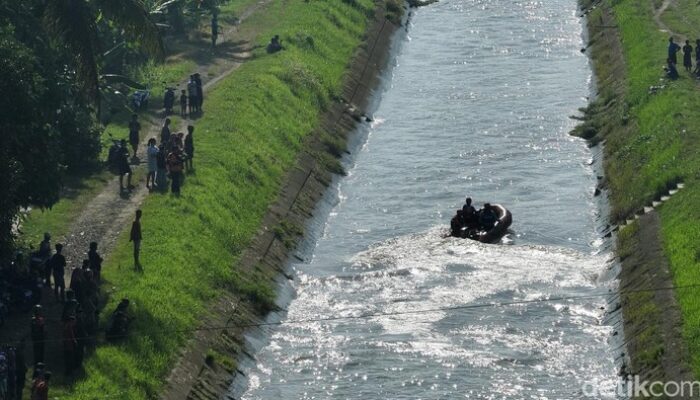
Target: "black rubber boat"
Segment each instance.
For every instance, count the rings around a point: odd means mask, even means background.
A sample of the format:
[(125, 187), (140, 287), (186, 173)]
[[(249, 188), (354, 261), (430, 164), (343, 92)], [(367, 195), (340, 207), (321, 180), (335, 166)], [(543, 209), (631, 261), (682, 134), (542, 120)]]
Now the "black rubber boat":
[(467, 227), (463, 227), (457, 236), (453, 232), (453, 236), (475, 240), (485, 243), (494, 243), (498, 241), (507, 233), (508, 229), (512, 223), (512, 213), (500, 204), (491, 204), (491, 208), (496, 212), (498, 218), (496, 223), (493, 228), (487, 231)]

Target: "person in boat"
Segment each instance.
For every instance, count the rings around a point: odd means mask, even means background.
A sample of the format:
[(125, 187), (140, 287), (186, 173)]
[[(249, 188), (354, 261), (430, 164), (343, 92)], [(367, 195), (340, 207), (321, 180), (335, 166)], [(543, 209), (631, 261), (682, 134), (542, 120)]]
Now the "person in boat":
[(492, 229), (495, 225), (498, 218), (495, 212), (489, 203), (485, 203), (483, 208), (479, 212), (479, 216), (478, 218), (479, 224), (482, 229), (487, 231)]
[(475, 208), (473, 207), (471, 198), (467, 196), (465, 204), (462, 209), (462, 213), (463, 225), (470, 228), (476, 227), (478, 223), (477, 212)]
[(451, 225), (451, 232), (452, 236), (454, 236), (459, 237), (460, 235), (461, 230), (464, 225), (463, 224), (463, 211), (458, 209), (456, 214), (451, 220), (450, 227)]
[(467, 197), (465, 201), (465, 205), (461, 208), (464, 212), (468, 212), (470, 211), (473, 213), (477, 212), (476, 211), (472, 204), (472, 199), (469, 197)]

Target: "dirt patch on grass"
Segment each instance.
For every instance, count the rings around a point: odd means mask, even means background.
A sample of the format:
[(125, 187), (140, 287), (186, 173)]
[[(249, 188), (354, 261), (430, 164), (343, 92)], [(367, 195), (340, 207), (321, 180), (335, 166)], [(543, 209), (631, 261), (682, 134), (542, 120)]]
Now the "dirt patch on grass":
[[(272, 280), (288, 278), (284, 268), (295, 245), (301, 238), (301, 228), (312, 215), (316, 205), (325, 193), (334, 172), (338, 172), (338, 146), (346, 147), (348, 137), (358, 123), (364, 123), (366, 117), (364, 112), (373, 90), (377, 86), (380, 72), (386, 67), (393, 34), (398, 27), (387, 19), (385, 6), (381, 4), (377, 8), (373, 19), (369, 24), (365, 40), (356, 52), (343, 85), (341, 97), (333, 102), (322, 118), (320, 126), (309, 136), (294, 168), (289, 171), (279, 195), (264, 217), (261, 229), (243, 254), (237, 266), (241, 272)], [(171, 372), (160, 398), (167, 399), (217, 399), (225, 397), (233, 381), (243, 373), (236, 366), (241, 357), (254, 357), (246, 347), (243, 334), (256, 335), (259, 330), (255, 325), (262, 322), (267, 310), (260, 310), (253, 303), (230, 292), (213, 306), (213, 316), (202, 323), (203, 327), (217, 327), (197, 331)]]

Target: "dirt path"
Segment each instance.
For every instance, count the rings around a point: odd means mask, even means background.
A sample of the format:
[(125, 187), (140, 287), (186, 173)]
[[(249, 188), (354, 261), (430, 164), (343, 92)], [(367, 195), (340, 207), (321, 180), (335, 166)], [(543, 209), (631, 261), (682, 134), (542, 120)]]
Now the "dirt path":
[[(72, 223), (68, 232), (64, 237), (53, 237), (53, 243), (64, 243), (64, 254), (67, 260), (66, 287), (70, 286), (70, 275), (73, 267), (80, 267), (82, 260), (87, 258), (87, 252), (90, 242), (94, 241), (98, 243), (100, 254), (106, 258), (114, 248), (117, 239), (123, 230), (130, 228), (130, 223), (136, 211), (149, 193), (145, 186), (146, 164), (137, 160), (145, 160), (146, 141), (151, 137), (160, 138), (160, 128), (165, 117), (154, 113), (139, 116), (144, 128), (141, 133), (142, 139), (136, 159), (136, 165), (132, 165), (135, 189), (128, 193), (120, 191), (119, 180), (116, 176), (88, 203), (78, 218)], [(213, 88), (221, 79), (234, 71), (251, 56), (250, 38), (237, 37), (238, 25), (268, 4), (270, 0), (262, 0), (247, 8), (241, 15), (237, 24), (224, 31), (220, 38), (216, 51), (212, 51), (208, 41), (202, 39), (198, 47), (196, 43), (187, 43), (184, 47), (185, 53), (179, 53), (176, 57), (189, 56), (198, 63), (198, 67), (192, 73), (199, 72), (203, 80), (205, 93)], [(9, 316), (0, 332), (0, 343), (18, 343), (24, 339), (28, 340), (25, 353), (28, 364), (32, 364), (33, 357), (31, 353), (29, 339), (29, 313)], [(62, 311), (62, 304), (58, 303), (49, 289), (45, 289), (42, 299), (42, 304), (47, 321), (47, 336), (50, 341), (61, 338), (61, 328), (60, 315)], [(56, 383), (64, 383), (61, 342), (49, 342), (46, 346), (46, 364), (54, 373)], [(188, 118), (182, 120), (181, 126), (175, 126), (171, 128), (174, 133), (184, 131), (189, 124), (196, 125), (196, 119)], [(168, 193), (155, 193), (152, 195), (171, 195)], [(206, 96), (203, 108), (206, 114)], [(181, 82), (180, 87), (186, 86), (186, 82)]]
[(668, 26), (663, 22), (661, 18), (663, 14), (668, 8), (672, 3), (673, 0), (664, 0), (662, 4), (658, 9), (654, 10), (654, 14), (653, 17), (654, 21), (662, 32), (666, 32), (674, 35), (678, 34), (670, 30)]

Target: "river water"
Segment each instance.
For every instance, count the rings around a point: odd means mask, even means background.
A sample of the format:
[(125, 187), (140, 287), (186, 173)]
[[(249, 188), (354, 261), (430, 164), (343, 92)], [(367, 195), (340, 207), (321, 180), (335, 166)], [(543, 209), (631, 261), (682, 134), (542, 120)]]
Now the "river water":
[[(446, 0), (413, 12), (407, 31), (397, 37), (394, 62), (375, 101), (374, 122), (358, 131), (355, 151), (348, 161), (348, 177), (340, 178), (308, 229), (311, 234), (299, 254), (306, 261), (293, 264), (292, 296), (285, 314), (271, 317), (289, 322), (270, 329), (253, 365), (247, 368), (243, 399), (584, 399), (594, 383), (598, 391), (595, 398), (611, 398), (616, 381), (611, 327), (604, 324), (605, 297), (533, 302), (529, 301), (596, 294), (614, 287), (607, 263), (609, 255), (597, 238), (597, 209), (593, 196), (596, 178), (590, 165), (591, 154), (584, 142), (567, 135), (574, 123), (569, 117), (586, 104), (592, 74), (582, 48), (582, 23), (576, 15), (576, 0), (519, 1), (515, 0)], [(514, 213), (512, 232), (499, 246), (443, 237), (450, 218), (468, 193), (479, 204), (490, 201), (502, 203)], [(385, 314), (379, 316), (298, 323), (294, 321), (333, 317), (354, 317), (369, 314)], [(482, 307), (484, 303), (525, 302), (525, 304)]]

